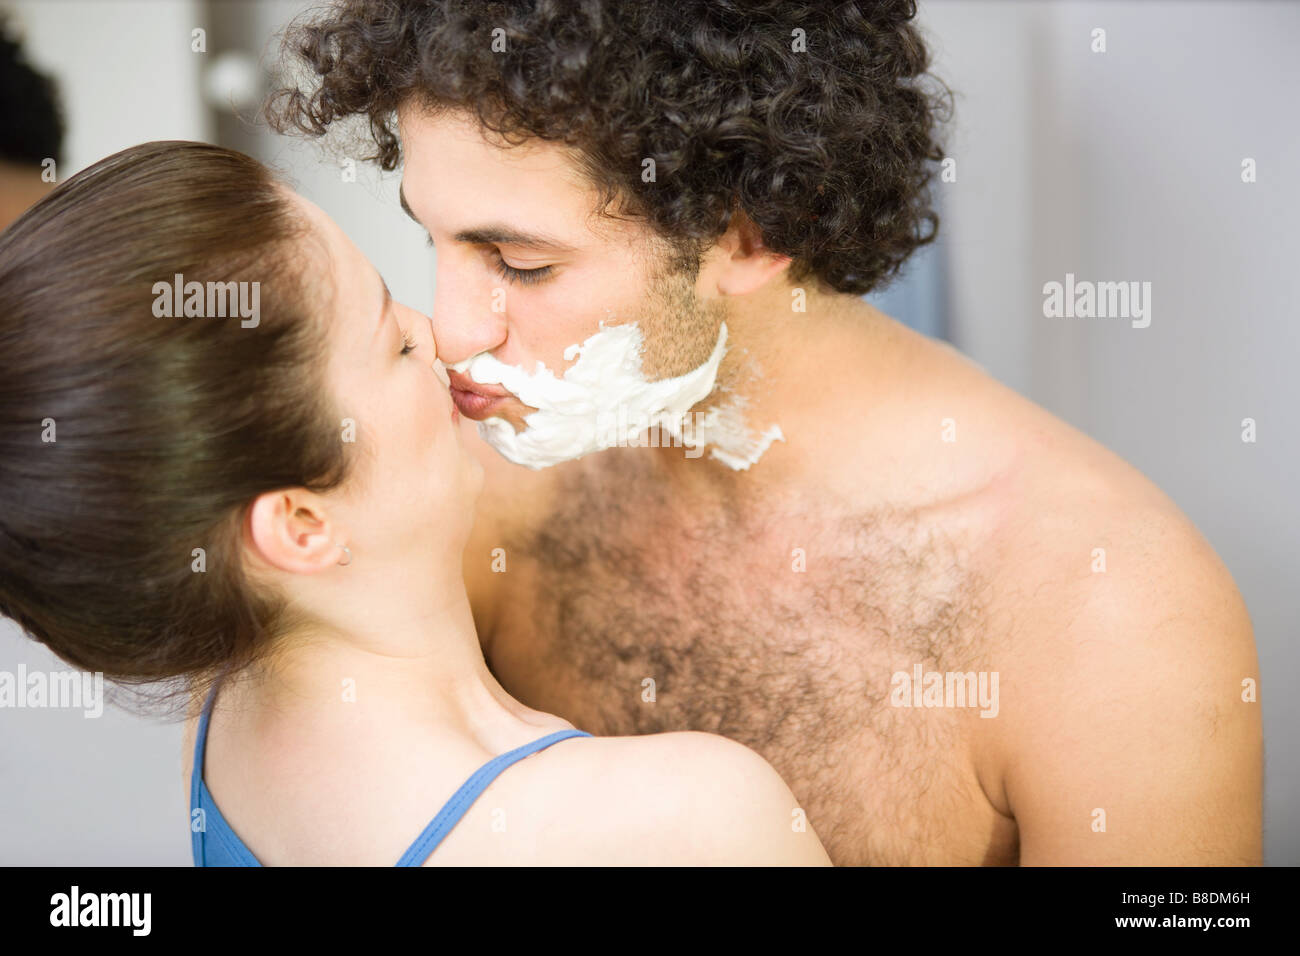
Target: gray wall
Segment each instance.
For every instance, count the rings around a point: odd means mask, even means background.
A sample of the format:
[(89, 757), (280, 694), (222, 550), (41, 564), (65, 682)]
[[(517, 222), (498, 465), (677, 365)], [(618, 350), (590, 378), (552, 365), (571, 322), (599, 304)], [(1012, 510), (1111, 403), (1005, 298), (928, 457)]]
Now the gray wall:
[[(1296, 674), (1294, 561), (1287, 547), (1300, 536), (1300, 510), (1285, 483), (1300, 471), (1291, 412), (1299, 406), (1296, 269), (1300, 240), (1282, 217), (1300, 208), (1300, 135), (1293, 120), (1300, 73), (1293, 51), (1300, 36), (1300, 7), (1273, 3), (1046, 3), (921, 0), (921, 17), (936, 47), (939, 72), (958, 93), (950, 154), (958, 160), (958, 182), (942, 185), (943, 241), (877, 301), (920, 328), (946, 334), (994, 375), (1114, 449), (1159, 483), (1201, 528), (1231, 569), (1252, 613), (1259, 645), (1267, 748), (1267, 858), (1272, 864), (1300, 864), (1300, 757), (1290, 737), (1300, 705), (1284, 688)], [(430, 251), (396, 206), (396, 179), (360, 169), (357, 183), (344, 182), (337, 162), (263, 134), (232, 130), (201, 104), (203, 57), (189, 52), (189, 30), (209, 22), (203, 3), (29, 1), (9, 4), (27, 25), (34, 58), (58, 75), (69, 103), (72, 135), (62, 177), (131, 142), (162, 138), (220, 138), (288, 171), (304, 193), (324, 207), (380, 267), (397, 297), (425, 311), (432, 303)], [(171, 864), (189, 862), (185, 791), (179, 776), (180, 727), (109, 712), (94, 720), (73, 711), (0, 709), (0, 863)], [(1070, 271), (1080, 279), (1151, 281), (1154, 319), (1146, 330), (1116, 320), (1044, 319), (1041, 285)], [(219, 44), (242, 44), (256, 56), (300, 2), (222, 3)], [(64, 668), (5, 623), (0, 623), (0, 670)], [(1091, 54), (1088, 33), (1097, 25), (1107, 29), (1108, 53)], [(1258, 443), (1241, 444), (1239, 422), (1246, 416), (1258, 421)], [(1240, 183), (1240, 160), (1257, 160), (1259, 182)]]

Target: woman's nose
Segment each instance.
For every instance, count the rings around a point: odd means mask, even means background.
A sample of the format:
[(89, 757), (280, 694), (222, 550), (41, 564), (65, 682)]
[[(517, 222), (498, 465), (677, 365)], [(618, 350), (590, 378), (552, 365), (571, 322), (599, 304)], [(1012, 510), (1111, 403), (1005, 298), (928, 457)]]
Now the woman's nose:
[(436, 338), (434, 334), (432, 321), (430, 316), (420, 313), (419, 316), (420, 327), (427, 335), (434, 360), (438, 358), (438, 352)]
[(439, 356), (435, 334), (431, 317), (420, 314), (421, 328), (427, 328), (428, 338), (432, 355), (432, 367), (444, 386), (450, 389), (450, 379), (446, 372), (445, 367)]

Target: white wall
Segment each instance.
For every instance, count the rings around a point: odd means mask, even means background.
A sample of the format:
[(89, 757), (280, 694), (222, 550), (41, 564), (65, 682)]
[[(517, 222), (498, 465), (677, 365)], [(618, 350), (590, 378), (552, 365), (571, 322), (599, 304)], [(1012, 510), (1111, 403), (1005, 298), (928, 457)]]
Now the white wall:
[(201, 0), (133, 0), (9, 0), (3, 4), (24, 36), (26, 53), (34, 66), (57, 77), (62, 95), (68, 131), (64, 167), (59, 170), (60, 181), (110, 153), (141, 142), (159, 139), (209, 140), (213, 127), (199, 97), (199, 78), (204, 56), (191, 52), (191, 30), (205, 25)]
[[(952, 155), (958, 158), (959, 182), (944, 187), (951, 278), (949, 323), (956, 343), (1001, 379), (1112, 448), (1159, 484), (1198, 525), (1233, 573), (1251, 612), (1258, 644), (1266, 738), (1266, 856), (1271, 864), (1300, 864), (1300, 750), (1294, 743), (1300, 700), (1288, 687), (1300, 671), (1297, 633), (1298, 450), (1296, 413), (1300, 408), (1300, 232), (1300, 127), (1295, 118), (1300, 85), (1300, 5), (1276, 3), (999, 3), (922, 0), (922, 21), (938, 36), (939, 70), (961, 93)], [(1152, 324), (1143, 330), (1113, 319), (1047, 319), (1042, 314), (1042, 283), (1063, 280), (1067, 271), (1084, 280), (1152, 282)], [(1256, 444), (1241, 442), (1241, 420), (1250, 416), (1259, 424)], [(1240, 176), (1243, 157), (1257, 160), (1258, 182), (1244, 185)], [(1107, 29), (1107, 53), (1090, 52), (1092, 28)]]

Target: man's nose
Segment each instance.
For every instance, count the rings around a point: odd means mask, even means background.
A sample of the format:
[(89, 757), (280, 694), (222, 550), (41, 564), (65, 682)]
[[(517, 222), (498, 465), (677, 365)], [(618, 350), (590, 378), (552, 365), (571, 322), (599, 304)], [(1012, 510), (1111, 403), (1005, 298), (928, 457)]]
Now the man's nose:
[(499, 346), (506, 338), (506, 318), (504, 314), (492, 311), (492, 282), (475, 283), (471, 277), (453, 267), (452, 262), (439, 265), (436, 275), (431, 322), (439, 358), (450, 365)]

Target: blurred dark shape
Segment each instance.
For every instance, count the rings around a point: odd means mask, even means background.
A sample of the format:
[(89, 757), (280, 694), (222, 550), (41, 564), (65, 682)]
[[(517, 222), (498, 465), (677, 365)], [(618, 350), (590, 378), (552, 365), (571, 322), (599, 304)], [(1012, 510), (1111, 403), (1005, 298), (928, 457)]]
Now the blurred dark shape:
[(65, 129), (56, 85), (51, 78), (37, 71), (27, 62), (20, 42), (10, 35), (9, 24), (4, 12), (0, 10), (0, 230), (7, 226), (53, 187), (52, 177), (57, 168), (43, 177), (46, 160), (60, 161)]

